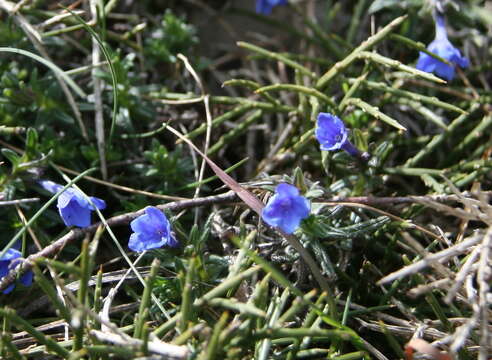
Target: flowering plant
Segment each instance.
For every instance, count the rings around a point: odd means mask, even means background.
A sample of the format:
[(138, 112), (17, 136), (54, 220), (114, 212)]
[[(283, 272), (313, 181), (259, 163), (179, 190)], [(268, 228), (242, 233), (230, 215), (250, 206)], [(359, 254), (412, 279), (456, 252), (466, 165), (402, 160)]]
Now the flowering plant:
[(362, 152), (353, 145), (348, 139), (348, 132), (342, 120), (335, 115), (328, 113), (319, 113), (317, 119), (317, 126), (315, 131), (315, 135), (320, 144), (320, 149), (326, 151), (330, 151), (342, 149), (349, 153), (350, 155), (367, 159), (370, 155), (366, 152)]
[[(60, 214), (66, 226), (88, 227), (91, 223), (91, 212), (95, 210), (95, 207), (101, 210), (105, 208), (106, 204), (104, 200), (94, 197), (88, 197), (94, 205), (93, 206), (81, 192), (75, 188), (69, 187), (58, 197), (57, 206)], [(46, 190), (52, 193), (56, 193), (61, 190), (63, 186), (48, 180), (43, 180), (38, 183)]]
[[(16, 249), (10, 248), (5, 253), (0, 259), (0, 278), (4, 277), (8, 274), (10, 270), (16, 263), (23, 255)], [(28, 271), (19, 278), (19, 279), (22, 284), (29, 287), (32, 283), (33, 275), (32, 271)], [(12, 284), (3, 290), (3, 294), (7, 294), (11, 292), (15, 288), (15, 284)]]
[(434, 73), (438, 76), (450, 82), (455, 76), (455, 65), (465, 68), (469, 66), (469, 60), (461, 55), (460, 51), (452, 45), (447, 36), (444, 16), (436, 12), (435, 21), (435, 39), (428, 45), (427, 49), (431, 52), (448, 61), (451, 64), (447, 64), (421, 51), (416, 66), (416, 68), (425, 72)]
[(257, 0), (256, 3), (256, 12), (265, 15), (267, 15), (271, 14), (273, 7), (274, 7), (278, 5), (287, 5), (287, 0)]
[(299, 190), (293, 185), (282, 183), (277, 186), (275, 190), (275, 194), (270, 198), (262, 213), (262, 219), (269, 225), (278, 227), (286, 233), (291, 234), (299, 227), (301, 220), (309, 216), (310, 208), (310, 202), (304, 197), (299, 195)]
[(140, 216), (131, 222), (131, 227), (134, 232), (130, 237), (128, 246), (131, 250), (139, 252), (164, 246), (177, 247), (178, 243), (171, 231), (171, 225), (164, 213), (156, 207), (149, 206), (145, 210), (145, 214)]

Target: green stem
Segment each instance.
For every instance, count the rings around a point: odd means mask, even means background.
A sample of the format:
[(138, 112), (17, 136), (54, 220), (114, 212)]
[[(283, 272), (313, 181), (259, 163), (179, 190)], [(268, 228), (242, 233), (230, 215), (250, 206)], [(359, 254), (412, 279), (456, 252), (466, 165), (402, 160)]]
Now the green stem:
[[(365, 80), (362, 80), (363, 85), (369, 88), (402, 97), (405, 97), (416, 101), (433, 105), (440, 107), (444, 109), (456, 112), (463, 114), (467, 114), (466, 111), (454, 105), (441, 101), (435, 97), (431, 97), (416, 93), (392, 87), (385, 84), (381, 82), (377, 82)], [(349, 79), (349, 83), (355, 84), (360, 78), (356, 79)]]
[(51, 281), (50, 281), (43, 275), (41, 270), (37, 266), (33, 266), (33, 271), (35, 275), (35, 282), (45, 293), (51, 301), (53, 306), (55, 307), (59, 314), (63, 319), (69, 323), (71, 321), (72, 317), (68, 309), (59, 298), (57, 293)]
[(427, 80), (443, 84), (447, 82), (434, 75), (417, 69), (406, 65), (398, 61), (381, 55), (373, 52), (362, 51), (358, 55), (359, 58), (372, 61), (383, 65), (392, 68), (406, 72), (413, 75), (418, 76)]
[(465, 113), (461, 115), (451, 122), (451, 123), (448, 127), (448, 131), (434, 136), (430, 142), (414, 156), (408, 159), (404, 165), (406, 167), (413, 167), (425, 157), (433, 152), (436, 148), (438, 146), (468, 120), (473, 113), (480, 108), (480, 105), (475, 103), (470, 107), (469, 112)]
[(385, 114), (381, 112), (378, 108), (371, 105), (358, 98), (351, 98), (347, 100), (347, 103), (354, 105), (360, 108), (368, 113), (374, 117), (400, 130), (406, 131), (406, 128), (399, 123), (399, 122)]
[(150, 306), (150, 300), (155, 279), (160, 266), (160, 262), (156, 257), (152, 263), (150, 272), (146, 280), (143, 294), (141, 300), (139, 310), (135, 327), (134, 332), (134, 338), (142, 338), (143, 333), (142, 333), (145, 322), (148, 315), (148, 310)]
[(190, 324), (192, 312), (192, 283), (194, 279), (195, 268), (196, 264), (196, 258), (192, 257), (189, 261), (188, 265), (182, 293), (181, 312), (181, 319), (179, 323), (180, 328), (181, 332), (186, 331)]
[(57, 342), (46, 336), (35, 328), (27, 321), (21, 317), (17, 315), (13, 309), (7, 308), (0, 308), (0, 316), (6, 317), (33, 337), (40, 343), (44, 345), (49, 349), (64, 359), (68, 358), (70, 356), (70, 352), (57, 343)]
[(317, 81), (316, 86), (318, 90), (322, 89), (332, 80), (338, 75), (342, 72), (353, 62), (358, 58), (360, 53), (371, 48), (384, 39), (397, 27), (405, 20), (407, 16), (406, 15), (397, 18), (387, 25), (377, 33), (370, 37), (355, 49), (346, 57), (342, 60), (333, 65), (328, 72), (327, 72)]
[[(11, 340), (11, 334), (7, 333), (3, 333), (1, 336), (2, 346), (5, 346), (6, 348), (10, 353), (9, 355), (14, 356), (12, 357), (16, 360), (25, 360), (27, 359), (23, 356), (21, 354), (15, 345), (12, 344)], [(1, 352), (2, 356), (6, 354), (4, 350)], [(7, 356), (3, 358), (7, 359)]]
[(282, 62), (286, 65), (298, 70), (305, 75), (311, 78), (315, 78), (316, 75), (307, 68), (296, 62), (288, 58), (281, 54), (267, 50), (255, 45), (245, 42), (240, 41), (236, 43), (238, 46), (260, 54), (272, 59)]
[(219, 341), (222, 331), (226, 325), (229, 316), (227, 312), (223, 313), (214, 327), (213, 333), (208, 344), (202, 353), (198, 358), (200, 360), (213, 360), (217, 359), (218, 355), (221, 351), (220, 350), (220, 341)]
[(313, 88), (308, 87), (294, 84), (275, 84), (273, 85), (269, 85), (261, 88), (255, 91), (255, 93), (260, 94), (271, 91), (278, 91), (287, 90), (305, 94), (308, 95), (313, 96), (329, 104), (332, 108), (336, 108), (336, 104), (331, 98), (317, 90)]
[[(90, 278), (91, 272), (90, 262), (89, 247), (89, 242), (87, 238), (82, 242), (82, 245), (80, 263), (81, 274), (79, 283), (80, 285), (77, 294), (77, 299), (81, 306), (85, 306), (87, 298), (88, 284)], [(76, 351), (83, 349), (83, 340), (85, 321), (85, 316), (84, 312), (80, 312), (80, 314), (74, 315), (79, 317), (77, 326), (74, 326), (74, 339), (72, 351)]]
[(256, 110), (243, 121), (232, 130), (221, 136), (214, 145), (209, 148), (207, 155), (212, 155), (221, 149), (227, 144), (242, 134), (247, 131), (248, 127), (257, 121), (262, 118), (263, 111), (259, 110)]

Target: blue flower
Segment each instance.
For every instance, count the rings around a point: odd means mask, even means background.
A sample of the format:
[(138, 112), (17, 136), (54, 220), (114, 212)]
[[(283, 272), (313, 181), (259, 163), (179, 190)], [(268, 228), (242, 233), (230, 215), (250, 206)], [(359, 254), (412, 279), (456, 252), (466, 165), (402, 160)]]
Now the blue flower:
[[(0, 259), (0, 278), (5, 277), (9, 272), (16, 264), (18, 260), (16, 262), (15, 259), (21, 258), (21, 254), (17, 249), (9, 248), (5, 253)], [(32, 284), (33, 275), (32, 271), (28, 271), (23, 275), (19, 279), (23, 285), (28, 286)], [(16, 284), (12, 284), (2, 291), (6, 294), (10, 293), (14, 288)]]
[(171, 225), (164, 213), (155, 207), (147, 207), (144, 214), (133, 220), (130, 225), (134, 232), (130, 237), (128, 246), (131, 250), (139, 252), (164, 246), (177, 247), (178, 243), (171, 232)]
[(275, 190), (275, 194), (271, 197), (263, 210), (261, 215), (263, 220), (268, 224), (279, 228), (288, 234), (292, 233), (299, 227), (301, 220), (309, 216), (310, 208), (310, 202), (304, 197), (299, 195), (299, 190), (293, 185), (282, 183), (277, 186)]
[(278, 5), (287, 5), (288, 1), (286, 0), (257, 0), (256, 3), (256, 12), (264, 15), (268, 15), (271, 14), (273, 7), (277, 6)]
[[(79, 190), (78, 190), (69, 186), (58, 198), (57, 206), (60, 214), (66, 226), (88, 227), (91, 223), (91, 212), (95, 210), (94, 208)], [(39, 183), (43, 188), (52, 193), (56, 193), (61, 190), (63, 186), (47, 180), (39, 181)], [(94, 197), (90, 197), (90, 199), (97, 208), (101, 210), (105, 208), (106, 204), (104, 200)]]
[(363, 153), (354, 146), (348, 139), (348, 132), (342, 120), (338, 117), (329, 113), (319, 113), (317, 119), (317, 126), (315, 131), (315, 135), (320, 144), (320, 150), (330, 151), (342, 149), (346, 151), (353, 156), (360, 157), (367, 160), (370, 155), (366, 152)]
[(416, 68), (425, 72), (434, 73), (438, 76), (450, 82), (455, 77), (455, 65), (465, 68), (469, 66), (469, 63), (468, 59), (461, 55), (460, 51), (452, 45), (448, 39), (446, 30), (444, 17), (437, 13), (435, 21), (436, 31), (435, 39), (428, 45), (427, 49), (431, 52), (448, 61), (451, 64), (447, 64), (434, 58), (426, 53), (420, 52), (418, 62), (417, 60)]

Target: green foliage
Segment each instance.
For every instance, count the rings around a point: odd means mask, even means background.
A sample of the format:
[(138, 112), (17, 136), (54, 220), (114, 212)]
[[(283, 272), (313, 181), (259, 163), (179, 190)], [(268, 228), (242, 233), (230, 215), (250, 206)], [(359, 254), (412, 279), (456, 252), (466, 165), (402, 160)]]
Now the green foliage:
[(196, 30), (194, 26), (186, 23), (184, 19), (177, 16), (169, 9), (167, 9), (162, 19), (160, 28), (154, 30), (151, 35), (146, 41), (146, 49), (147, 53), (156, 65), (160, 62), (175, 63), (177, 60), (176, 56), (180, 53), (187, 55), (198, 42), (196, 34)]
[(191, 181), (190, 175), (193, 168), (192, 161), (183, 155), (185, 149), (181, 146), (176, 147), (172, 152), (168, 151), (166, 147), (158, 142), (157, 140), (153, 139), (149, 150), (143, 152), (143, 157), (147, 160), (148, 164), (139, 169), (144, 177), (149, 178), (154, 183), (159, 184), (159, 188), (166, 193), (172, 194), (176, 193), (176, 190), (186, 183), (187, 179)]
[[(268, 17), (253, 14), (223, 1), (98, 2), (97, 16), (88, 11), (79, 14), (85, 23), (41, 2), (26, 2), (0, 24), (0, 46), (4, 47), (0, 64), (0, 202), (0, 209), (1, 245), (20, 247), (25, 257), (35, 253), (33, 290), (17, 286), (12, 294), (0, 296), (3, 333), (0, 343), (0, 357), (10, 359), (58, 357), (64, 359), (149, 358), (160, 351), (174, 352), (159, 355), (179, 359), (267, 359), (328, 358), (334, 360), (400, 358), (411, 335), (422, 330), (426, 339), (443, 343), (443, 348), (461, 339), (458, 325), (474, 319), (460, 347), (460, 358), (472, 359), (482, 343), (478, 309), (490, 307), (484, 267), (491, 211), (486, 192), (491, 184), (490, 92), (486, 84), (491, 70), (480, 44), (487, 44), (490, 21), (479, 2), (464, 2), (462, 14), (453, 7), (456, 2), (443, 2), (454, 42), (470, 59), (472, 65), (449, 84), (412, 66), (432, 34), (431, 3), (423, 0), (334, 2), (308, 1), (291, 2)], [(269, 227), (243, 202), (226, 193), (215, 169), (201, 171), (202, 158), (168, 130), (179, 131), (243, 186), (243, 195), (258, 197), (264, 204), (279, 183), (294, 184), (311, 203), (311, 214), (290, 238)], [(99, 225), (83, 229), (67, 229), (59, 218), (55, 199), (36, 184), (43, 179), (77, 186), (88, 195), (103, 198), (108, 206), (91, 219)], [(148, 205), (164, 206), (179, 247), (150, 250), (140, 257), (128, 251), (129, 223)], [(314, 136), (318, 112), (331, 112), (344, 120), (353, 145), (371, 154), (369, 159), (353, 157), (343, 151), (321, 152)], [(471, 280), (464, 285), (457, 273), (464, 270)], [(106, 161), (107, 173), (87, 168), (100, 167)], [(177, 56), (180, 52), (188, 58), (187, 67)], [(311, 258), (323, 281), (314, 276)], [(103, 40), (98, 44), (88, 26)], [(200, 85), (188, 66), (196, 70)], [(115, 97), (119, 107), (113, 115)]]

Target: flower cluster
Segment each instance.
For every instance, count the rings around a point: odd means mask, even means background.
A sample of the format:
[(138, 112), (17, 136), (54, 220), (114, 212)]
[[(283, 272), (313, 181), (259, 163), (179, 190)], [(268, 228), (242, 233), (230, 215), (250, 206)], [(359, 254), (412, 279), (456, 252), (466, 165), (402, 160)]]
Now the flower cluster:
[(295, 186), (281, 182), (275, 189), (275, 194), (271, 197), (263, 210), (261, 215), (263, 220), (268, 224), (279, 228), (288, 234), (292, 233), (299, 227), (301, 220), (306, 218), (309, 216), (310, 208), (310, 202), (304, 197), (299, 195), (299, 191)]
[[(158, 209), (154, 207), (147, 207), (144, 214), (131, 222), (131, 229), (135, 232), (130, 236), (129, 245), (130, 250), (139, 252), (164, 246), (175, 247), (179, 244), (172, 234), (171, 230), (171, 226), (165, 215)], [(94, 206), (98, 209), (103, 210), (106, 206), (104, 200), (94, 197), (89, 197), (90, 201), (77, 189), (69, 187), (59, 196), (57, 205), (61, 217), (67, 226), (88, 227), (91, 223), (91, 212), (95, 210)], [(63, 186), (48, 180), (38, 182), (43, 188), (52, 193), (56, 193), (63, 189)]]
[[(131, 234), (128, 245), (131, 250), (139, 252), (164, 246), (173, 247), (177, 247), (178, 243), (171, 230), (171, 225), (164, 213), (155, 207), (147, 207), (144, 214), (133, 220), (130, 225), (134, 233)], [(96, 209), (103, 209), (107, 206), (104, 200), (94, 197), (87, 198), (77, 188), (69, 187), (63, 191), (58, 198), (57, 206), (61, 217), (66, 226), (88, 227), (91, 223), (91, 212)], [(21, 258), (21, 254), (17, 249), (9, 248), (0, 259), (0, 279), (6, 276), (9, 272)], [(38, 182), (41, 187), (52, 193), (57, 193), (63, 189), (63, 186), (54, 182), (47, 180), (43, 180)], [(20, 282), (26, 286), (32, 285), (33, 273), (29, 271), (20, 277)], [(5, 294), (10, 293), (14, 288), (16, 284), (12, 284), (2, 291)]]
[(280, 5), (287, 5), (288, 1), (286, 0), (257, 0), (256, 3), (256, 12), (264, 15), (268, 15), (271, 14), (273, 7)]
[[(5, 253), (0, 259), (0, 278), (5, 277), (21, 258), (22, 254), (17, 250), (13, 248), (9, 248)], [(28, 271), (19, 278), (19, 279), (22, 284), (26, 286), (30, 286), (32, 282), (33, 276), (32, 271)], [(3, 290), (3, 294), (7, 294), (11, 292), (15, 288), (15, 284), (12, 284)]]
[(428, 45), (427, 49), (431, 52), (448, 61), (450, 64), (445, 63), (421, 51), (415, 68), (426, 72), (433, 73), (442, 78), (450, 82), (455, 76), (455, 66), (459, 66), (464, 69), (470, 65), (468, 59), (461, 55), (460, 51), (451, 44), (447, 36), (445, 21), (444, 17), (441, 14), (437, 13), (435, 17), (435, 39)]
[[(140, 252), (164, 246), (173, 247), (177, 247), (178, 243), (171, 230), (171, 225), (164, 213), (155, 207), (147, 207), (144, 214), (133, 220), (130, 225), (134, 233), (131, 234), (128, 245), (131, 250)], [(59, 196), (57, 206), (61, 217), (66, 226), (88, 227), (91, 223), (91, 212), (96, 209), (103, 209), (107, 206), (104, 200), (94, 197), (87, 198), (78, 190), (70, 186)], [(9, 248), (0, 259), (0, 279), (6, 276), (9, 272), (21, 258), (21, 254), (17, 249)], [(54, 182), (47, 180), (43, 180), (38, 182), (41, 187), (52, 193), (57, 193), (63, 189), (63, 186)], [(33, 273), (29, 271), (20, 277), (20, 282), (26, 286), (32, 285)], [(5, 294), (10, 293), (14, 288), (16, 284), (12, 284), (2, 291)]]

